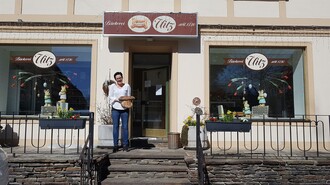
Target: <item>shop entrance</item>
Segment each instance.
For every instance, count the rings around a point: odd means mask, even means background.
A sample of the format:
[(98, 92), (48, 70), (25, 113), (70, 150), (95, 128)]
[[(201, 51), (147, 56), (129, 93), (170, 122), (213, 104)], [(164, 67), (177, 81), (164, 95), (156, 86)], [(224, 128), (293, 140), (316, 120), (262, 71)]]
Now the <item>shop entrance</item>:
[(167, 132), (169, 116), (169, 84), (171, 64), (171, 53), (161, 53), (157, 54), (153, 53), (132, 53), (132, 69), (133, 74), (132, 83), (132, 95), (136, 97), (132, 111), (132, 137), (167, 137)]

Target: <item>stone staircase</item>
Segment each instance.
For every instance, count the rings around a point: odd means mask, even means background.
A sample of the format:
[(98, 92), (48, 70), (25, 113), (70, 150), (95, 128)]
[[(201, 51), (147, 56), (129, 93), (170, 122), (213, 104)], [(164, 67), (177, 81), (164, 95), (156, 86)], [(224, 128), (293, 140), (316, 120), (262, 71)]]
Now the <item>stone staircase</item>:
[(185, 159), (187, 155), (186, 151), (182, 149), (176, 149), (170, 150), (166, 148), (158, 147), (146, 149), (145, 148), (139, 149), (132, 149), (128, 152), (120, 151), (116, 153), (109, 153), (108, 156), (109, 164), (107, 168), (108, 172), (107, 177), (100, 183), (103, 185), (107, 185), (109, 184), (114, 185), (119, 184), (124, 185), (149, 184), (174, 184), (178, 185), (191, 184), (188, 178), (188, 168)]

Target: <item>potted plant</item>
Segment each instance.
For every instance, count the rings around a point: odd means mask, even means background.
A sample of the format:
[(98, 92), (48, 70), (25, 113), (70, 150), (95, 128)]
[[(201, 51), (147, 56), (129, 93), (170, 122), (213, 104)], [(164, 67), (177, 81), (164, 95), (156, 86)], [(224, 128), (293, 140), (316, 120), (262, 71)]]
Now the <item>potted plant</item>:
[(236, 118), (236, 113), (229, 110), (228, 110), (226, 114), (221, 118), (219, 119), (216, 117), (211, 117), (208, 121), (204, 122), (206, 123), (206, 130), (212, 132), (224, 131), (233, 132), (249, 132), (251, 129), (251, 121), (245, 118), (240, 119)]
[(73, 113), (74, 109), (73, 108), (67, 109), (63, 109), (62, 107), (58, 107), (57, 110), (57, 116), (51, 116), (47, 119), (40, 119), (39, 121), (39, 125), (41, 129), (81, 129), (85, 128), (86, 123), (86, 119), (80, 119), (80, 115), (79, 114), (75, 114)]
[[(193, 116), (188, 116), (183, 122), (184, 124), (182, 128), (181, 135), (181, 143), (184, 147), (186, 149), (195, 149), (196, 147), (196, 125), (197, 123)], [(202, 146), (204, 149), (208, 148), (208, 138), (206, 130), (204, 125), (204, 121), (201, 121), (200, 133), (200, 137)]]

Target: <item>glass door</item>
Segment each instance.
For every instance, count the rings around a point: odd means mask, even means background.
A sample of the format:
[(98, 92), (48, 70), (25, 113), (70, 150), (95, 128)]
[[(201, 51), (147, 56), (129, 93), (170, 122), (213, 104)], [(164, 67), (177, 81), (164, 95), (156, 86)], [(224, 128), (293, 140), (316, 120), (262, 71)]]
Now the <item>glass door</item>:
[(165, 97), (166, 92), (167, 72), (167, 68), (160, 68), (158, 69), (153, 69), (145, 70), (143, 73), (144, 85), (143, 83), (142, 99), (143, 105), (142, 103), (143, 131), (143, 136), (151, 136), (155, 137), (159, 136), (163, 137), (166, 136), (165, 126), (166, 95)]
[[(133, 82), (133, 89), (132, 94), (137, 98), (134, 102), (133, 110), (132, 115), (132, 133), (133, 137), (137, 137), (141, 136), (146, 137), (167, 137), (168, 107), (169, 65), (161, 66), (154, 65), (152, 66), (137, 67), (133, 71), (134, 75)], [(161, 55), (157, 55), (159, 57), (165, 57)], [(147, 54), (150, 55), (154, 55), (156, 54)], [(168, 57), (168, 54), (164, 55)], [(146, 59), (151, 56), (144, 58)]]

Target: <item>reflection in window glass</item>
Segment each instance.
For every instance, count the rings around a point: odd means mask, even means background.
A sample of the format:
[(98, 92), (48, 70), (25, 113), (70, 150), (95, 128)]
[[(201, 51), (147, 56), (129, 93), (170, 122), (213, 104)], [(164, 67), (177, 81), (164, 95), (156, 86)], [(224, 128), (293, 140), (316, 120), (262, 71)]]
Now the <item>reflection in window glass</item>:
[[(305, 114), (304, 99), (303, 54), (303, 48), (261, 48), (215, 47), (210, 47), (210, 111), (211, 115), (218, 115), (218, 105), (223, 105), (224, 111), (231, 110), (231, 111), (242, 112), (244, 107), (243, 105), (244, 101), (248, 101), (251, 111), (253, 107), (260, 106), (260, 103), (258, 99), (259, 91), (262, 90), (266, 93), (266, 106), (268, 106), (268, 117), (294, 117), (295, 114)], [(267, 67), (261, 70), (253, 70), (245, 65), (245, 58), (252, 53), (260, 53), (267, 57), (268, 61)]]
[[(0, 49), (7, 60), (1, 61), (8, 63), (8, 69), (0, 69), (3, 71), (9, 73), (8, 84), (7, 102), (6, 111), (9, 113), (40, 113), (41, 107), (45, 105), (45, 90), (49, 89), (50, 95), (50, 100), (48, 100), (52, 106), (56, 106), (56, 102), (60, 100), (59, 92), (64, 85), (68, 87), (66, 93), (67, 98), (66, 101), (74, 110), (89, 110), (90, 94), (91, 64), (91, 46), (77, 46), (40, 45), (35, 45), (7, 46), (1, 45)], [(39, 68), (33, 63), (32, 58), (38, 51), (51, 51), (56, 57), (56, 64), (49, 68)]]

